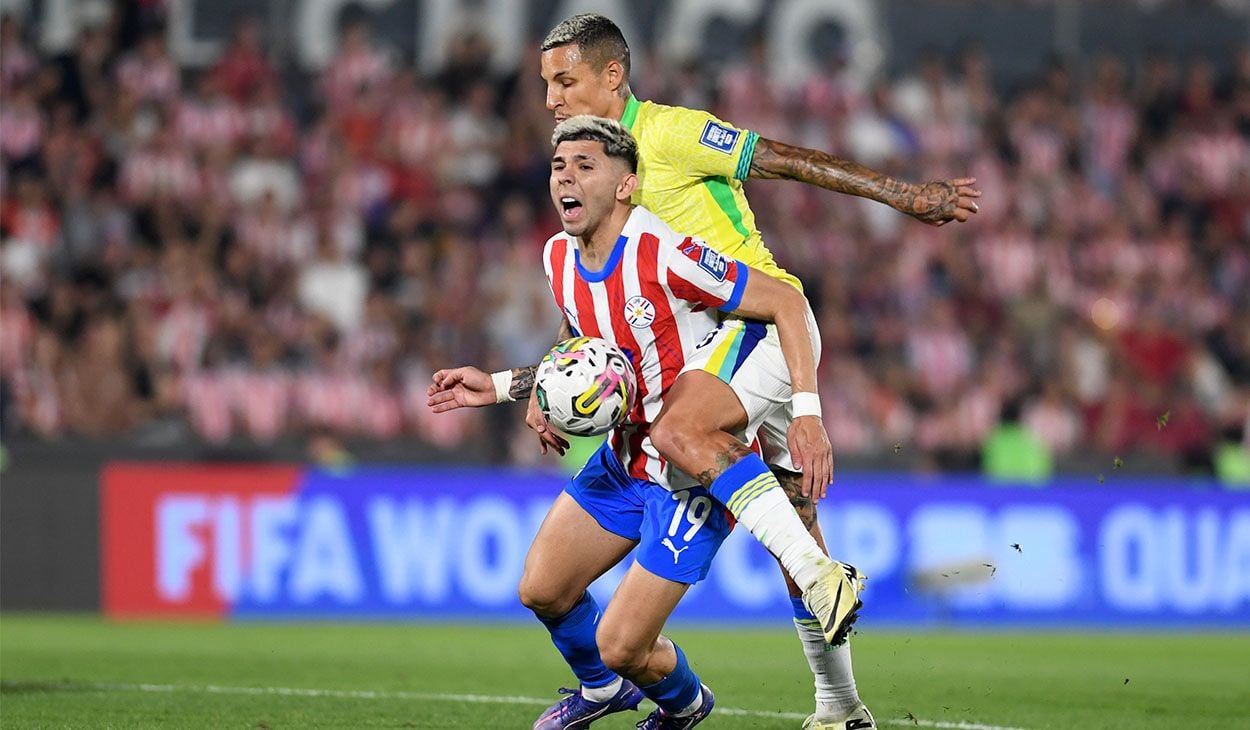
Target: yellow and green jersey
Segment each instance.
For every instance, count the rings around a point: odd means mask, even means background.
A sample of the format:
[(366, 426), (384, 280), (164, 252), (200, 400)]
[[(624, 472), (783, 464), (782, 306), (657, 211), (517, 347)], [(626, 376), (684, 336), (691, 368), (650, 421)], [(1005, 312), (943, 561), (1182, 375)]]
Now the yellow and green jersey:
[(631, 201), (649, 209), (678, 232), (700, 238), (720, 252), (802, 289), (798, 279), (778, 266), (762, 240), (743, 190), (758, 137), (756, 133), (731, 127), (707, 112), (640, 101), (631, 95), (620, 122), (633, 133), (639, 149), (639, 186)]

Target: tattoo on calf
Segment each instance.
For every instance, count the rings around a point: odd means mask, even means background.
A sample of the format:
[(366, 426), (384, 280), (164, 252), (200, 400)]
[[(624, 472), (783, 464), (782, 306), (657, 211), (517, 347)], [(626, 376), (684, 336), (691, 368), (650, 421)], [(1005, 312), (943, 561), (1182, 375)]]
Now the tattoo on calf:
[(512, 369), (513, 379), (509, 391), (509, 395), (514, 399), (528, 398), (535, 382), (536, 372), (538, 365)]
[(696, 479), (705, 487), (709, 487), (726, 469), (751, 453), (750, 449), (739, 442), (735, 442), (724, 451), (716, 455), (716, 468), (705, 470), (696, 475)]
[(802, 474), (774, 467), (771, 471), (778, 480), (805, 527), (810, 531), (815, 525), (817, 521), (816, 506), (812, 499), (801, 494)]

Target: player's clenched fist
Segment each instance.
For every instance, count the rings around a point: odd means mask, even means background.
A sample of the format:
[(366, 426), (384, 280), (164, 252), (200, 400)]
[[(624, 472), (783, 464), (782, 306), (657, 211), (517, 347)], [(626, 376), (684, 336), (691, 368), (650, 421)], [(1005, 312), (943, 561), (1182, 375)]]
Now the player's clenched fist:
[(975, 178), (961, 178), (956, 180), (930, 182), (917, 186), (917, 190), (910, 202), (910, 209), (902, 208), (903, 212), (931, 225), (940, 226), (952, 221), (965, 222), (980, 209), (975, 199), (981, 197), (981, 191), (975, 187), (976, 183)]

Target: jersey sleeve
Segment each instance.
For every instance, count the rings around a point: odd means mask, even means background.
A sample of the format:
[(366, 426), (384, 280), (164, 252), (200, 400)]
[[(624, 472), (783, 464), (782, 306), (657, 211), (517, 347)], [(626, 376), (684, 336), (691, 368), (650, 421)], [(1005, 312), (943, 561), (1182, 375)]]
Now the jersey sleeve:
[(658, 128), (662, 129), (656, 151), (674, 167), (694, 177), (721, 177), (747, 180), (758, 136), (755, 132), (736, 128), (721, 121), (708, 112), (673, 106), (668, 110)]
[(746, 264), (721, 254), (701, 240), (686, 238), (668, 258), (665, 274), (668, 286), (675, 297), (726, 312), (733, 312), (740, 304), (746, 285), (750, 269)]
[(559, 303), (555, 285), (553, 278), (554, 270), (552, 258), (554, 237), (545, 242), (542, 258), (545, 275), (551, 292), (556, 304), (557, 308), (561, 308)]

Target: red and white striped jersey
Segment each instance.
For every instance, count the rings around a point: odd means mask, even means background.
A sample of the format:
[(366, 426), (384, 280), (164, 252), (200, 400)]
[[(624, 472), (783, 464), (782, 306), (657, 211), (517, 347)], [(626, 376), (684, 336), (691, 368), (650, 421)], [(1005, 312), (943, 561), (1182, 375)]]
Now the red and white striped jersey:
[(193, 99), (185, 101), (179, 105), (176, 118), (177, 131), (181, 139), (198, 149), (206, 149), (218, 146), (234, 146), (246, 131), (248, 120), (242, 109), (227, 97), (226, 99)]
[(659, 413), (665, 396), (684, 366), (687, 354), (718, 325), (717, 309), (728, 312), (739, 306), (750, 268), (740, 262), (726, 257), (700, 240), (678, 234), (649, 210), (635, 206), (606, 264), (601, 271), (590, 271), (581, 265), (577, 239), (563, 233), (549, 239), (544, 250), (544, 265), (556, 305), (564, 314), (575, 334), (602, 338), (614, 343), (628, 356), (635, 370), (639, 391), (638, 401), (623, 425), (611, 433), (610, 442), (630, 476), (670, 487), (667, 465), (649, 441), (649, 424)]
[(156, 59), (145, 59), (137, 53), (132, 53), (121, 60), (118, 64), (116, 73), (118, 82), (126, 90), (136, 95), (141, 101), (169, 101), (178, 95), (181, 83), (179, 67), (166, 55)]
[(24, 103), (7, 102), (0, 110), (0, 127), (5, 133), (0, 139), (0, 152), (11, 160), (23, 159), (38, 152), (46, 136), (46, 123), (39, 107), (27, 98)]

